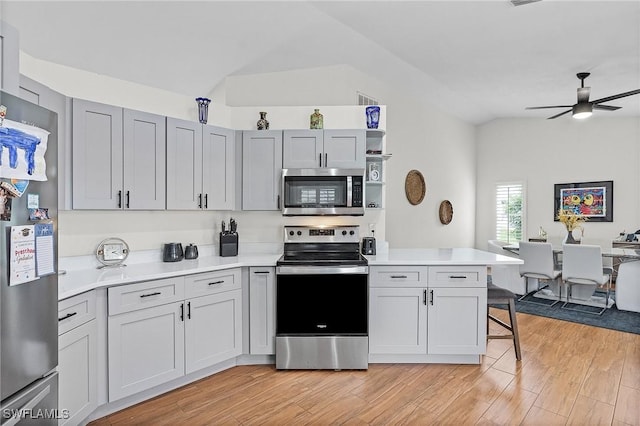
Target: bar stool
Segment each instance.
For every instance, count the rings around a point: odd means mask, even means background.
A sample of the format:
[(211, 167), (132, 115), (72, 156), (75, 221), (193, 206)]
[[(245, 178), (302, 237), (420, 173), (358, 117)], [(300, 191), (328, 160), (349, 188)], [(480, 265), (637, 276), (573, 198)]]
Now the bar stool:
[[(487, 313), (488, 320), (487, 323), (487, 340), (492, 339), (513, 339), (516, 357), (517, 361), (522, 359), (519, 338), (515, 306), (515, 301), (516, 295), (509, 290), (497, 286), (491, 283), (487, 283), (487, 301), (488, 305), (496, 304), (508, 306), (509, 318), (510, 324), (508, 324), (490, 314), (488, 308)], [(511, 334), (503, 334), (493, 335), (489, 334), (489, 320), (493, 321), (511, 332)]]

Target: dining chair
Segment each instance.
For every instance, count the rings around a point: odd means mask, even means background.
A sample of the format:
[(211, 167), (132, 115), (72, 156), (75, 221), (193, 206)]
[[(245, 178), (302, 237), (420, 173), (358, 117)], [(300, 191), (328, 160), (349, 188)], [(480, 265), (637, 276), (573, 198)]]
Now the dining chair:
[[(523, 295), (519, 300), (531, 303), (543, 304), (549, 306), (553, 306), (561, 300), (562, 296), (561, 284), (559, 278), (562, 272), (554, 268), (554, 255), (551, 243), (533, 242), (525, 242), (523, 241), (519, 243), (519, 254), (524, 263), (520, 265), (519, 271), (521, 276), (525, 278), (527, 292), (529, 290), (529, 279), (537, 279), (537, 284), (536, 289)], [(551, 296), (557, 298), (551, 305), (540, 302), (536, 302), (530, 298), (524, 299), (528, 296), (544, 289), (546, 286), (552, 292)], [(549, 283), (541, 286), (540, 281), (548, 282)]]
[[(526, 293), (525, 279), (519, 275), (519, 265), (491, 265), (491, 274), (492, 282), (498, 286), (509, 290), (517, 294), (521, 295)], [(508, 242), (499, 240), (488, 240), (488, 251), (494, 253), (510, 257), (519, 258), (519, 255), (510, 251), (504, 249), (504, 246), (508, 245)]]
[(563, 251), (562, 278), (567, 286), (567, 299), (562, 307), (566, 309), (576, 310), (581, 312), (594, 313), (590, 311), (566, 306), (570, 303), (575, 304), (584, 301), (590, 301), (598, 287), (606, 285), (606, 296), (604, 300), (604, 305), (600, 311), (594, 314), (601, 315), (609, 306), (609, 300), (611, 284), (611, 274), (606, 274), (603, 270), (602, 251), (600, 245), (570, 244), (563, 244)]

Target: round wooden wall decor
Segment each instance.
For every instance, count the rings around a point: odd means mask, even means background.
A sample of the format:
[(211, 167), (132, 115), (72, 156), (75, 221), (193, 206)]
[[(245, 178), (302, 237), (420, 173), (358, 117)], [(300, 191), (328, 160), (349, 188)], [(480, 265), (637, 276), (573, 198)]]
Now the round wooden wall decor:
[(405, 181), (405, 190), (408, 201), (413, 205), (417, 205), (421, 203), (425, 197), (426, 189), (425, 181), (423, 175), (417, 170), (412, 170), (408, 172)]
[(441, 223), (445, 225), (449, 224), (452, 220), (453, 214), (453, 210), (451, 202), (449, 200), (445, 200), (441, 202), (439, 209), (439, 216)]

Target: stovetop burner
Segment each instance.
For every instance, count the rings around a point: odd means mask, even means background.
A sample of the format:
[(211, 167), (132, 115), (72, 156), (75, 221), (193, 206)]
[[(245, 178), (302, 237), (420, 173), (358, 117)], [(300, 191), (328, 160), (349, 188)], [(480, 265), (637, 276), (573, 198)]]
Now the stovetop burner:
[(353, 226), (315, 227), (287, 226), (285, 232), (284, 253), (277, 262), (277, 266), (288, 265), (298, 266), (302, 265), (321, 266), (352, 265), (365, 266), (369, 263), (366, 258), (359, 253), (359, 226)]

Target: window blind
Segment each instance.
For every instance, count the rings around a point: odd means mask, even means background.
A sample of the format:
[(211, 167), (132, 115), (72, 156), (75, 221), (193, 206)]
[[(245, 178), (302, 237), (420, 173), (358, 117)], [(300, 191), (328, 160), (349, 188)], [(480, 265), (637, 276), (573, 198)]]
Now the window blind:
[(524, 219), (523, 215), (524, 209), (524, 185), (521, 183), (511, 183), (507, 184), (496, 184), (496, 239), (511, 243), (521, 241), (523, 233), (523, 227)]

